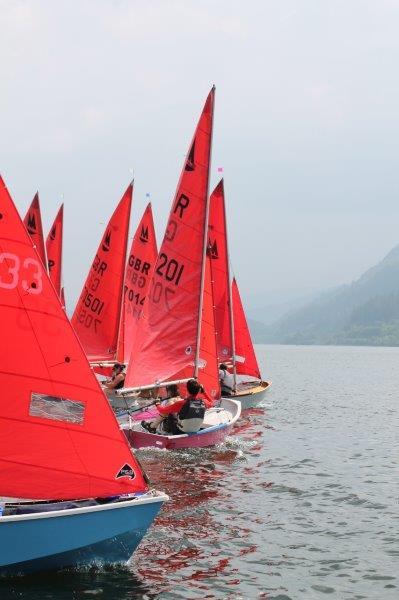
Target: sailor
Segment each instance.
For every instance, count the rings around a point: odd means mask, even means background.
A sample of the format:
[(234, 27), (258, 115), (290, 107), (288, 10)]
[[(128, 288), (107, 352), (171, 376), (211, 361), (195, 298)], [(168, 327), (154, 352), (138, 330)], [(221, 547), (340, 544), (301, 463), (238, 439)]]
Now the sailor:
[(234, 376), (228, 372), (227, 364), (221, 363), (219, 367), (219, 378), (221, 387), (221, 391), (222, 395), (227, 396), (231, 396), (234, 392)]
[(125, 365), (120, 363), (116, 362), (112, 369), (112, 377), (106, 381), (102, 382), (102, 385), (105, 390), (117, 390), (123, 388), (125, 379), (125, 372), (124, 374)]
[[(166, 387), (166, 396), (159, 401), (164, 406), (169, 406), (175, 403), (181, 399), (178, 388), (177, 384), (171, 384)], [(167, 418), (168, 415), (160, 414), (157, 418), (151, 421), (141, 421), (141, 426), (151, 433), (155, 433), (157, 429), (161, 424), (163, 420)]]
[[(172, 434), (193, 433), (198, 431), (201, 427), (203, 423), (206, 408), (210, 405), (210, 403), (198, 397), (199, 393), (203, 393), (203, 389), (199, 382), (194, 379), (190, 379), (187, 383), (187, 388), (188, 396), (183, 399), (179, 397), (172, 400), (165, 405), (157, 404), (157, 409), (163, 421), (162, 426), (163, 431), (167, 434)], [(160, 421), (158, 420), (151, 422), (142, 421), (141, 425), (151, 433), (155, 433)]]

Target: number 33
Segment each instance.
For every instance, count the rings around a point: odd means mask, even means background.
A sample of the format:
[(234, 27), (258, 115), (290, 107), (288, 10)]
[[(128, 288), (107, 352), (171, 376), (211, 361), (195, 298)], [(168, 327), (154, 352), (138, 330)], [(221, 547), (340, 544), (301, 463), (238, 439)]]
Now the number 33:
[[(40, 294), (43, 288), (42, 279), (42, 275), (43, 271), (39, 261), (31, 258), (25, 258), (22, 264), (22, 268), (25, 272), (25, 276), (21, 281), (22, 290), (28, 291), (33, 294)], [(5, 252), (0, 254), (0, 271), (2, 270), (2, 264), (5, 263), (8, 270), (6, 274), (0, 272), (0, 287), (6, 289), (13, 289), (17, 287), (20, 279), (20, 272), (21, 262), (19, 257), (14, 254)], [(33, 267), (34, 270), (30, 276), (33, 280), (32, 282), (28, 282), (25, 278), (27, 276), (26, 271), (30, 271)]]

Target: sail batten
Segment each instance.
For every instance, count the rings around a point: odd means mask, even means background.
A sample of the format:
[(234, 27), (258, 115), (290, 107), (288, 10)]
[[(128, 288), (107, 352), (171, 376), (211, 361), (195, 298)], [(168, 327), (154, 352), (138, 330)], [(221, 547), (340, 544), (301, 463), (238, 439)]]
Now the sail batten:
[(110, 406), (95, 377), (73, 329), (66, 316), (44, 266), (20, 218), (4, 183), (0, 177), (0, 324), (2, 332), (2, 343), (0, 347), (0, 384), (2, 391), (0, 406), (0, 495), (19, 498), (64, 500), (80, 498), (103, 497), (145, 491), (147, 487), (140, 467), (131, 453)]

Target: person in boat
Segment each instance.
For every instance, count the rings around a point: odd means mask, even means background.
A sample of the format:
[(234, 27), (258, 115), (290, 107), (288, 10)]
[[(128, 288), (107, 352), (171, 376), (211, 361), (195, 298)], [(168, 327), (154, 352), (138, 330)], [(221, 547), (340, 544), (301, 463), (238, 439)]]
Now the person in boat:
[(221, 363), (219, 367), (219, 377), (221, 388), (221, 392), (223, 396), (230, 396), (234, 394), (234, 376), (228, 372), (228, 368), (226, 364)]
[(206, 408), (210, 406), (210, 402), (197, 396), (201, 393), (205, 393), (200, 383), (194, 379), (190, 379), (187, 383), (187, 388), (188, 396), (183, 399), (179, 397), (170, 398), (166, 404), (156, 404), (160, 417), (156, 420), (152, 422), (141, 421), (142, 427), (151, 433), (155, 433), (160, 426), (165, 434), (177, 435), (187, 433), (194, 433), (200, 430), (203, 423)]
[(143, 390), (140, 391), (139, 395), (141, 399), (147, 399), (145, 400), (155, 399), (159, 397), (159, 387), (154, 387), (149, 389)]
[(179, 392), (178, 386), (175, 384), (171, 384), (166, 387), (166, 396), (164, 400), (167, 401), (164, 403), (169, 405), (176, 401), (181, 399)]
[(103, 382), (102, 385), (106, 392), (111, 391), (117, 390), (123, 388), (125, 379), (125, 365), (117, 362), (114, 365), (112, 369), (112, 374), (111, 378)]
[[(181, 399), (178, 388), (177, 384), (173, 384), (166, 386), (166, 395), (164, 398), (160, 399), (159, 404), (162, 406), (169, 406), (173, 404)], [(161, 424), (166, 417), (166, 415), (160, 414), (157, 418), (149, 422), (143, 421), (141, 423), (142, 426), (150, 432), (154, 433)]]

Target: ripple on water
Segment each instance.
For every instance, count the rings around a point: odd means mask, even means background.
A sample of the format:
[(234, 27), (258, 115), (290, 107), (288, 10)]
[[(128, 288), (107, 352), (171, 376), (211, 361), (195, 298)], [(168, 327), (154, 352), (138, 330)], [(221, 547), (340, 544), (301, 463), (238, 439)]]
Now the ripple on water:
[(126, 568), (21, 578), (17, 583), (0, 582), (0, 599), (26, 598), (30, 600), (66, 599), (96, 596), (121, 600), (225, 599), (314, 600), (329, 596), (341, 600), (398, 600), (397, 561), (398, 557), (396, 500), (398, 487), (397, 458), (399, 452), (397, 391), (399, 387), (399, 349), (274, 346), (258, 349), (267, 375), (273, 375), (274, 384), (262, 406), (246, 411), (232, 435), (216, 448), (171, 452), (157, 449), (140, 451), (139, 457), (156, 487), (165, 490), (171, 498)]

